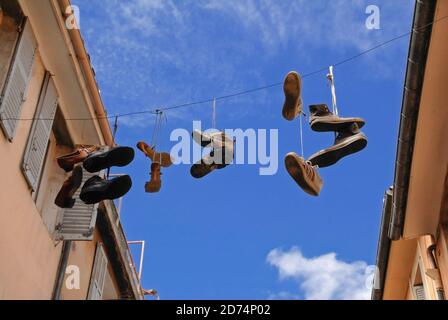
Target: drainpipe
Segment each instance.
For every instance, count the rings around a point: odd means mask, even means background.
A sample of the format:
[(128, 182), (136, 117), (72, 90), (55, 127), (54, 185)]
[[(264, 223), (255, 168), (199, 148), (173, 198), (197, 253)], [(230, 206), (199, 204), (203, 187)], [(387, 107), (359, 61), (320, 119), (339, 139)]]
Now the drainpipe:
[(52, 300), (61, 300), (61, 293), (66, 270), (70, 253), (72, 241), (63, 241), (63, 245), (60, 259), (57, 271), (55, 284), (52, 296)]
[(435, 13), (437, 0), (416, 0), (414, 19), (407, 66), (401, 115), (400, 126), (397, 150), (394, 188), (393, 211), (389, 233), (389, 237), (393, 240), (398, 240), (402, 237), (404, 225), (407, 202), (409, 184), (416, 130), (426, 65)]

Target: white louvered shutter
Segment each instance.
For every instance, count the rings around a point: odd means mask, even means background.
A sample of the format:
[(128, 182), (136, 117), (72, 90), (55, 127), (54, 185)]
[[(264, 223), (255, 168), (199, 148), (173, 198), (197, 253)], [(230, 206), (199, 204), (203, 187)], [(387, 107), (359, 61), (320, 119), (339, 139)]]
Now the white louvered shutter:
[(103, 293), (106, 275), (108, 262), (105, 252), (101, 243), (98, 243), (97, 245), (95, 257), (94, 264), (91, 276), (90, 285), (88, 296), (88, 300), (102, 300)]
[(418, 285), (414, 286), (414, 292), (415, 300), (426, 300), (425, 292), (424, 287), (423, 285)]
[(21, 36), (14, 59), (13, 65), (6, 84), (4, 92), (0, 100), (0, 123), (9, 141), (13, 139), (21, 112), (23, 103), (26, 98), (26, 92), (31, 76), (32, 69), (37, 49), (37, 43), (32, 31), (29, 21), (27, 21)]
[(60, 213), (59, 223), (56, 227), (55, 234), (55, 240), (61, 240), (88, 241), (92, 240), (97, 217), (98, 204), (90, 205), (85, 204), (79, 197), (82, 187), (87, 180), (96, 175), (99, 175), (96, 173), (89, 173), (84, 170), (83, 173), (83, 178), (81, 186), (74, 195), (73, 197), (76, 201), (74, 207), (70, 209), (63, 209)]
[(36, 118), (33, 123), (24, 157), (22, 168), (29, 184), (32, 190), (36, 191), (43, 165), (52, 129), (53, 124), (58, 102), (58, 96), (53, 81), (47, 73), (45, 80), (36, 115)]

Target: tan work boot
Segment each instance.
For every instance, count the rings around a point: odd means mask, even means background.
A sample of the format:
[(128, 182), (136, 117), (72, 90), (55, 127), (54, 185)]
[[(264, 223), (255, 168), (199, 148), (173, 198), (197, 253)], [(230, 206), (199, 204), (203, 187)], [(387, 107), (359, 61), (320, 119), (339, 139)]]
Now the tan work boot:
[(285, 100), (282, 111), (283, 117), (287, 120), (291, 121), (297, 118), (297, 117), (302, 111), (303, 105), (301, 95), (301, 76), (296, 72), (292, 71), (289, 72), (284, 81), (284, 88)]
[(170, 167), (173, 163), (172, 159), (170, 154), (165, 152), (159, 153), (154, 150), (155, 149), (150, 147), (144, 142), (138, 142), (137, 147), (140, 150), (149, 158), (154, 162), (156, 162), (160, 163), (162, 167)]
[(161, 187), (161, 173), (160, 168), (161, 170), (161, 166), (159, 163), (155, 162), (151, 164), (151, 180), (145, 184), (145, 191), (148, 193), (155, 193), (160, 191)]
[(313, 196), (318, 196), (322, 188), (323, 184), (322, 178), (318, 175), (317, 167), (315, 167), (309, 162), (300, 157), (295, 153), (292, 152), (287, 154), (285, 158), (285, 165), (287, 170), (290, 175), (303, 190), (307, 193)]

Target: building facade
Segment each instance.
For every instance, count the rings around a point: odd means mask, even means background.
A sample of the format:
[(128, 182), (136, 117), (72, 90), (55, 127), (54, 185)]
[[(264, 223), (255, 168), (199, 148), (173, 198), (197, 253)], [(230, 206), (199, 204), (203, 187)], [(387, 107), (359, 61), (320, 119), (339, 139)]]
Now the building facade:
[(114, 203), (110, 201), (88, 206), (77, 200), (74, 209), (60, 209), (53, 202), (61, 186), (68, 176), (57, 164), (56, 157), (72, 152), (75, 145), (114, 145), (112, 135), (90, 61), (79, 30), (68, 24), (68, 19), (72, 18), (69, 0), (0, 0), (0, 173), (0, 299), (143, 299), (142, 289)]
[(418, 0), (416, 4), (404, 90), (400, 129), (398, 141), (394, 185), (385, 195), (377, 259), (377, 270), (372, 298), (376, 300), (406, 299), (415, 300), (444, 300), (448, 291), (448, 104), (448, 92), (446, 85), (448, 78), (448, 43), (445, 38), (448, 27), (448, 0)]

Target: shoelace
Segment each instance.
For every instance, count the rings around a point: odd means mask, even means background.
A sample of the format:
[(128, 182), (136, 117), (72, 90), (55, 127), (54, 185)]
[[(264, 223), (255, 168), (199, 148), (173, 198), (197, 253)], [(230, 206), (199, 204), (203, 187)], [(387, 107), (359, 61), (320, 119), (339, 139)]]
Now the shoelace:
[(315, 168), (310, 161), (306, 161), (305, 164), (306, 174), (311, 180), (314, 179), (316, 171), (315, 171), (316, 169)]

